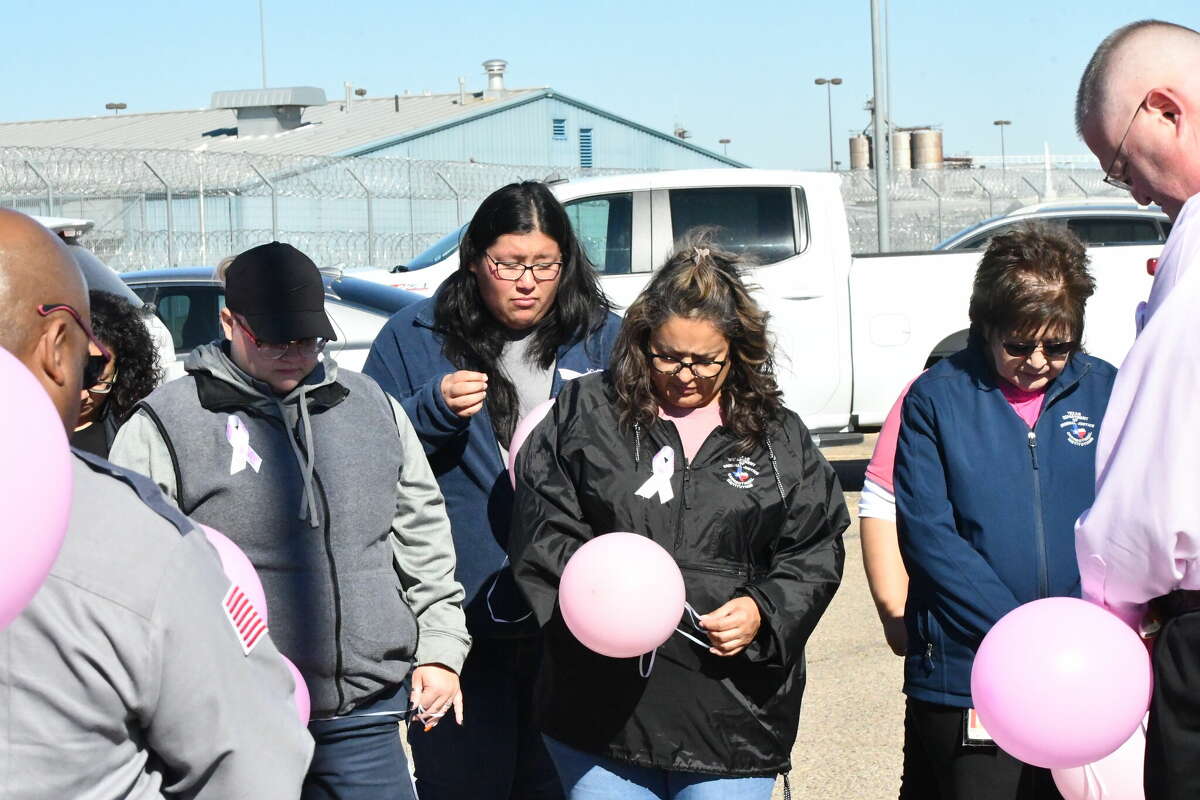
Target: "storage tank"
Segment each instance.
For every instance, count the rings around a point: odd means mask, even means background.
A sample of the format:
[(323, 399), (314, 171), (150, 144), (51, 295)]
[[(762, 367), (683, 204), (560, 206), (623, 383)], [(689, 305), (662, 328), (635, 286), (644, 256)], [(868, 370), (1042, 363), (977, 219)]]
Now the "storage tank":
[(850, 138), (849, 142), (850, 160), (851, 169), (856, 170), (865, 170), (870, 168), (871, 164), (871, 145), (869, 137), (863, 134), (859, 134)]
[(912, 166), (912, 138), (910, 133), (906, 131), (898, 131), (891, 134), (891, 161), (893, 170), (910, 170)]
[(944, 165), (942, 145), (942, 131), (926, 129), (912, 132), (911, 165), (913, 169), (942, 169)]

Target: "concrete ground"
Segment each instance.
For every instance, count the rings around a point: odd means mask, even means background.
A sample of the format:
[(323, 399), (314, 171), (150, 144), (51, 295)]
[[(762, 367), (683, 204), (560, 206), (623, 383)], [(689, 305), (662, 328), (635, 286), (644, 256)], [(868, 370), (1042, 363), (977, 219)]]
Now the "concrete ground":
[[(886, 647), (862, 569), (857, 506), (863, 473), (876, 437), (870, 435), (862, 445), (826, 449), (825, 454), (838, 470), (852, 518), (851, 527), (845, 532), (846, 560), (843, 583), (809, 643), (807, 651), (808, 677), (798, 739), (792, 754), (791, 788), (794, 798), (818, 800), (893, 800), (897, 797), (900, 777), (904, 700), (900, 692), (903, 662)], [(783, 781), (778, 781), (773, 798), (783, 798)]]

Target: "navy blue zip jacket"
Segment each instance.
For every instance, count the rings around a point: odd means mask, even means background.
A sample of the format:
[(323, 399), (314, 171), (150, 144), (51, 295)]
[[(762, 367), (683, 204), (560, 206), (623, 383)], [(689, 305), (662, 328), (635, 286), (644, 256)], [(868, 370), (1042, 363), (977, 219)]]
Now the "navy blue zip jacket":
[(1074, 544), (1074, 521), (1094, 498), (1096, 443), (1116, 372), (1111, 364), (1084, 354), (1075, 354), (1047, 390), (1039, 417), (1032, 431), (1013, 410), (997, 386), (998, 377), (984, 345), (975, 341), (966, 349), (939, 363), (914, 382), (904, 404), (895, 467), (900, 548), (911, 579), (905, 613), (909, 642), (905, 663), (905, 694), (922, 701), (970, 708), (970, 672), (975, 652), (987, 631), (1004, 615), (1023, 603), (1050, 596), (1080, 596), (1080, 582)]
[[(376, 336), (363, 370), (401, 403), (422, 442), (446, 502), (457, 557), (456, 578), (467, 592), (464, 604), (469, 632), (476, 637), (538, 636), (540, 631), (527, 603), (513, 581), (506, 554), (511, 520), (513, 493), (486, 404), (480, 412), (464, 420), (446, 406), (440, 387), (443, 376), (458, 369), (443, 355), (443, 337), (434, 327), (434, 297), (398, 311)], [(621, 320), (610, 312), (603, 326), (583, 340), (568, 344), (558, 350), (551, 393), (555, 397), (567, 379), (606, 368)]]

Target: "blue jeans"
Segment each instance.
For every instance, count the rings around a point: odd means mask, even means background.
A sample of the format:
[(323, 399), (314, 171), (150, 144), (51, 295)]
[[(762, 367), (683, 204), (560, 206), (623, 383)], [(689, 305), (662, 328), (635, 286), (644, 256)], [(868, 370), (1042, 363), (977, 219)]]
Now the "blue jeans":
[(315, 741), (315, 750), (301, 794), (301, 800), (417, 800), (400, 736), (399, 724), (407, 705), (405, 689), (401, 687), (387, 696), (355, 711), (357, 715), (310, 722), (309, 730)]
[(770, 800), (775, 782), (775, 777), (728, 777), (643, 767), (580, 751), (545, 735), (546, 745), (558, 771), (569, 800)]
[(464, 724), (460, 728), (449, 715), (428, 733), (418, 724), (408, 725), (408, 738), (414, 761), (418, 796), (423, 800), (563, 800), (563, 790), (540, 734), (532, 720), (532, 691), (541, 655), (541, 637), (506, 639), (476, 638), (460, 676), (464, 702)]

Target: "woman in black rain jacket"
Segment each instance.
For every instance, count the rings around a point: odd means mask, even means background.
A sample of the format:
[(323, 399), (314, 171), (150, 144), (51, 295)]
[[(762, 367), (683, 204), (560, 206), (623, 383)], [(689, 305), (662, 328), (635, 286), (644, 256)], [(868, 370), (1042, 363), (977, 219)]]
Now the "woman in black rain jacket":
[[(743, 781), (756, 781), (769, 798), (774, 775), (789, 771), (805, 679), (804, 646), (839, 585), (844, 561), (842, 534), (849, 522), (838, 480), (796, 414), (783, 407), (773, 374), (766, 318), (743, 285), (734, 258), (702, 242), (677, 252), (627, 312), (608, 372), (579, 378), (568, 385), (521, 451), (510, 549), (517, 579), (543, 627), (546, 647), (536, 693), (541, 728), (568, 792), (607, 791), (606, 780), (631, 780), (673, 798), (678, 788), (704, 783), (723, 797), (761, 796)], [(610, 531), (631, 531), (650, 537), (672, 554), (684, 577), (687, 602), (700, 618), (686, 612), (679, 625), (698, 642), (675, 633), (652, 656), (620, 660), (592, 653), (569, 633), (557, 608), (558, 581), (569, 558), (585, 541)], [(654, 464), (670, 450), (669, 491), (656, 491)]]

